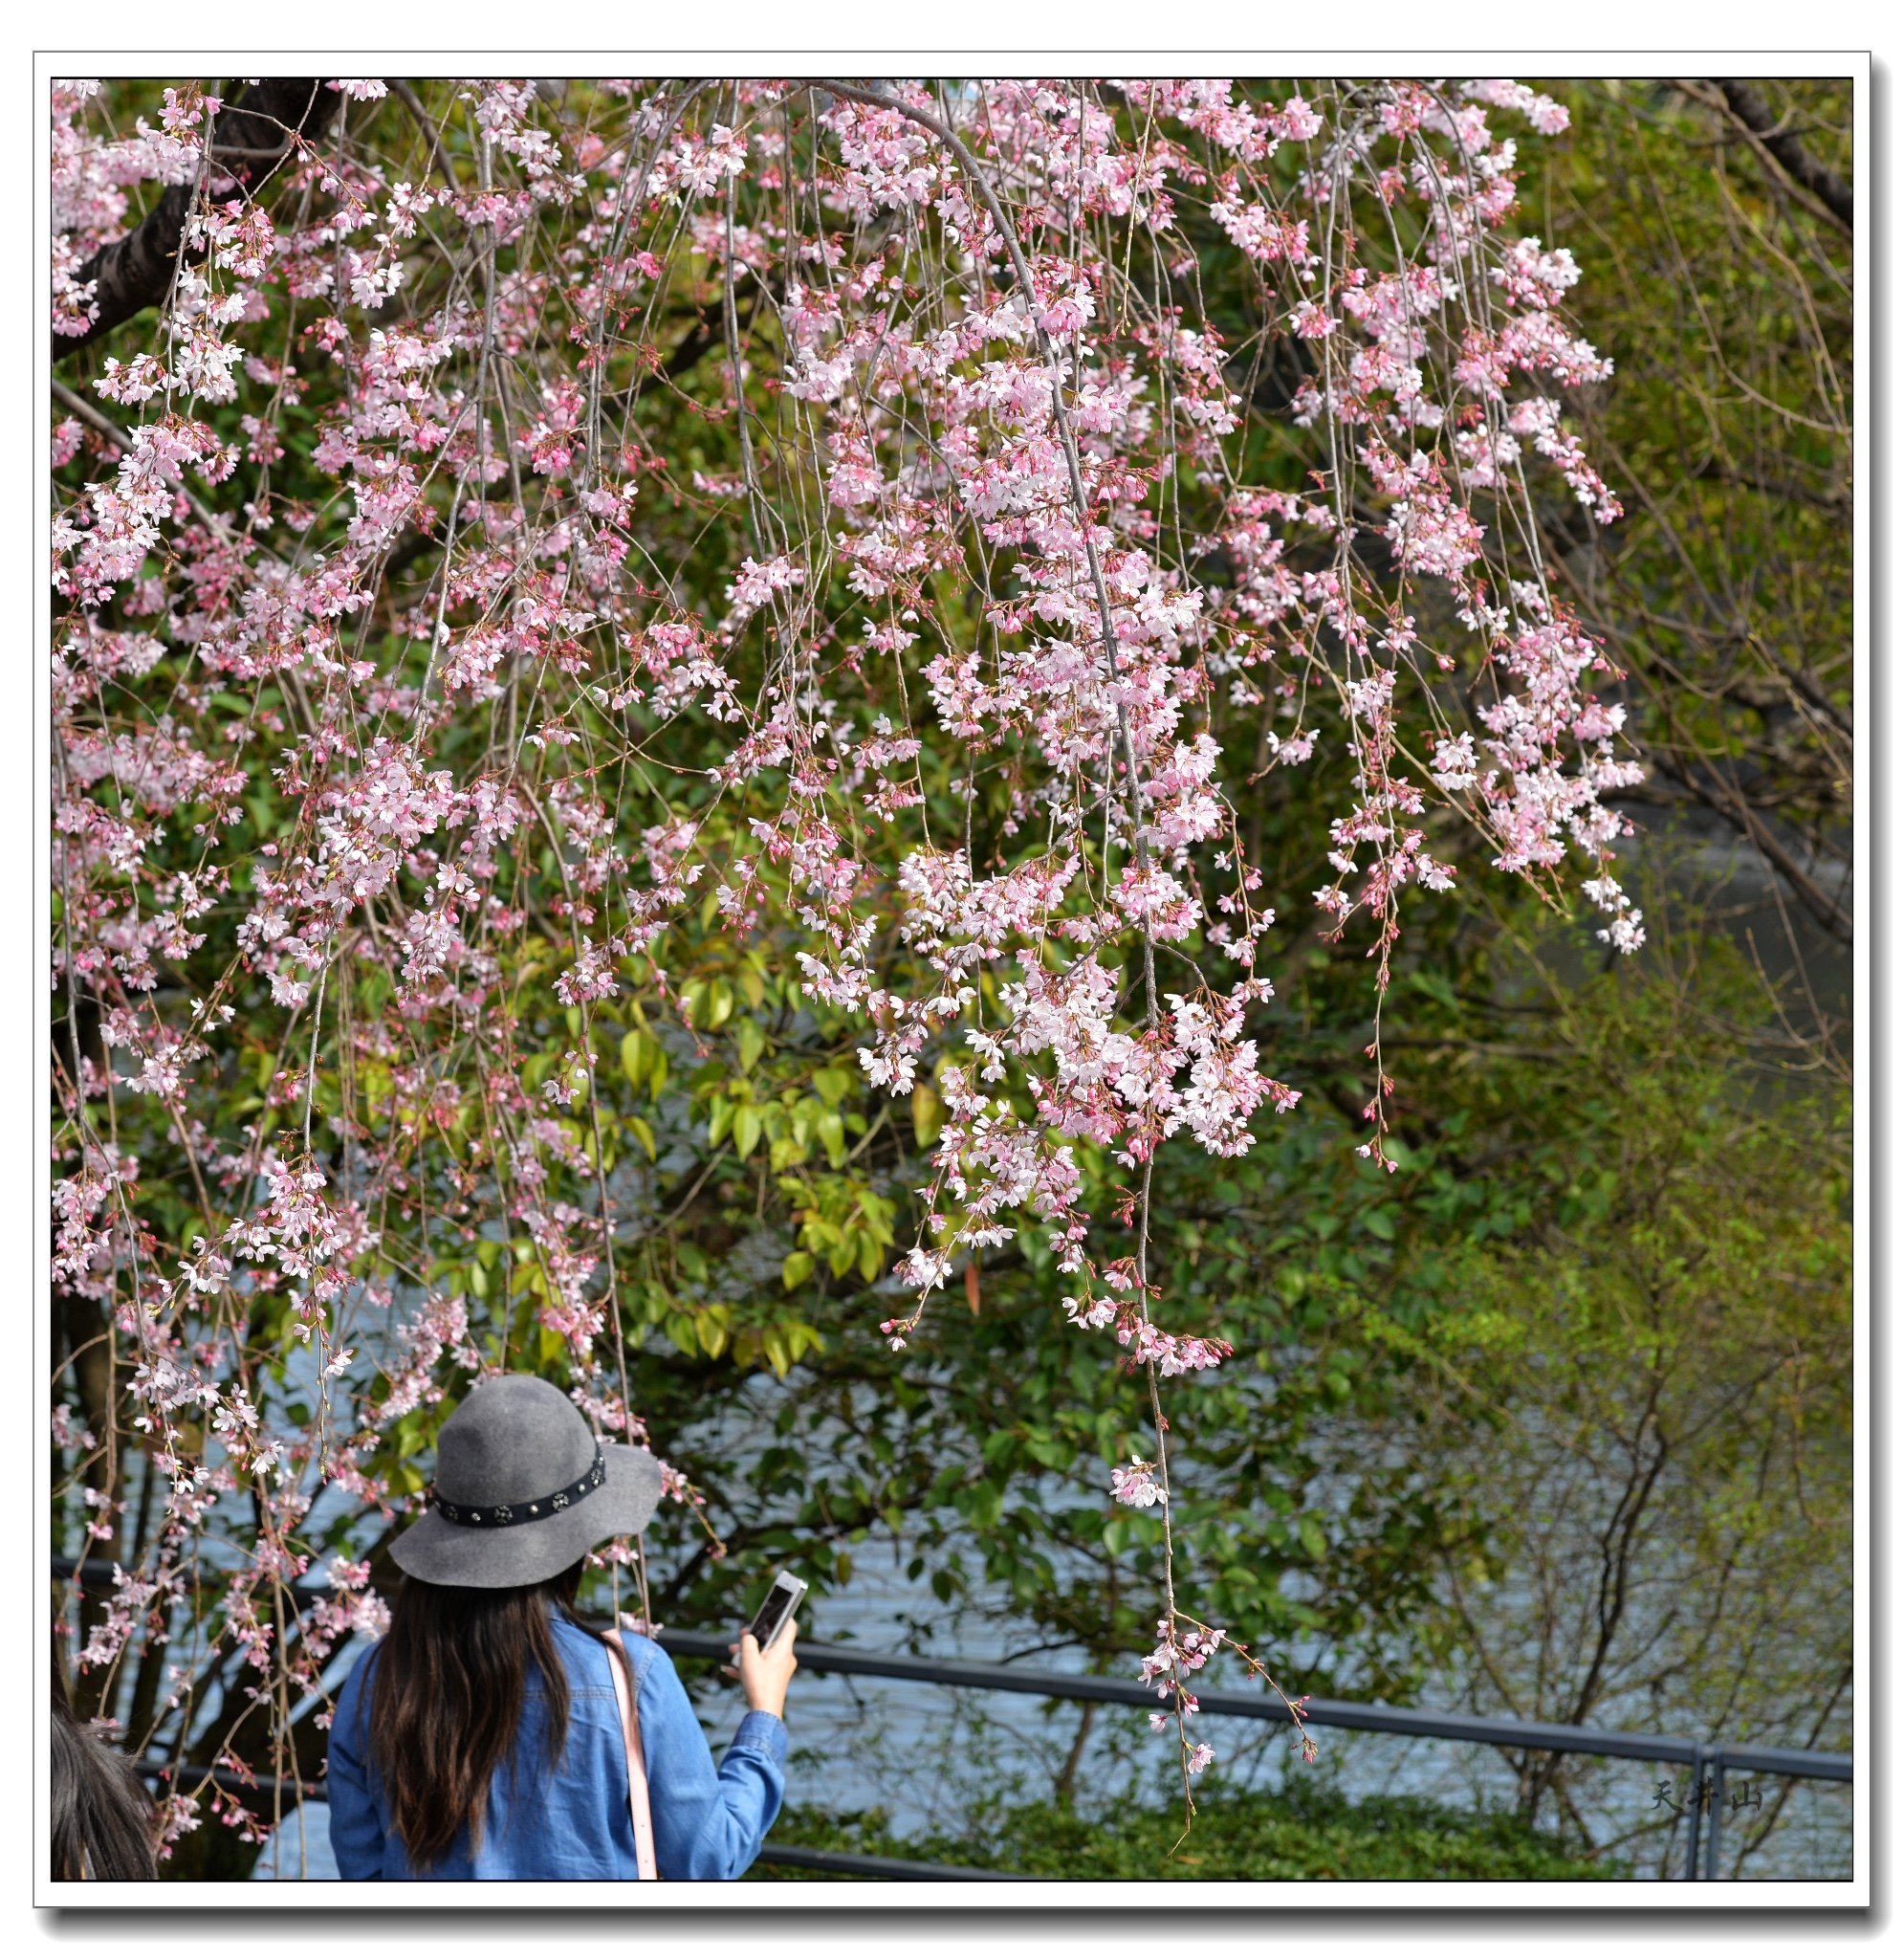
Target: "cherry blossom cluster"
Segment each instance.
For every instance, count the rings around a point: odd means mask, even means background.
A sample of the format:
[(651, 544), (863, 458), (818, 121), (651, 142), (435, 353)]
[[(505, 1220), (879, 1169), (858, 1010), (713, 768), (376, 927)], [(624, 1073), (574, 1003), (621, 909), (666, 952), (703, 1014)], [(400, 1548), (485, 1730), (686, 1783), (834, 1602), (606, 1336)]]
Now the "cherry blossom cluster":
[[(1215, 1327), (1177, 1327), (1149, 1270), (1150, 1175), (1166, 1145), (1234, 1157), (1301, 1099), (1264, 1054), (1270, 907), (1224, 781), (1226, 716), (1253, 715), (1271, 767), (1346, 760), (1350, 791), (1326, 838), (1334, 881), (1306, 896), (1327, 939), (1366, 933), (1379, 1005), (1409, 896), (1455, 880), (1434, 823), (1472, 822), (1502, 869), (1559, 891), (1570, 865), (1623, 952), (1644, 932), (1613, 871), (1622, 710), (1590, 691), (1614, 671), (1530, 554), (1532, 498), (1557, 493), (1606, 523), (1619, 512), (1561, 406), (1609, 368), (1565, 320), (1572, 257), (1513, 229), (1516, 121), (1551, 135), (1565, 111), (1510, 81), (1259, 84), (1110, 81), (458, 83), (420, 118), (409, 86), (342, 79), (337, 140), (293, 146), (263, 186), (216, 143), (219, 95), (183, 82), (128, 136), (109, 129), (95, 82), (53, 87), (54, 336), (84, 334), (98, 296), (78, 271), (167, 185), (192, 189), (175, 281), (55, 418), (53, 439), (55, 988), (98, 1007), (103, 1049), (61, 1069), (55, 1278), (108, 1311), (137, 1423), (167, 1489), (143, 1570), (122, 1573), (81, 1661), (111, 1666), (141, 1626), (157, 1638), (200, 1544), (244, 1509), (247, 1555), (216, 1610), (221, 1638), (304, 1692), (339, 1640), (376, 1621), (359, 1565), (332, 1563), (333, 1596), (288, 1648), (267, 1601), (316, 1556), (306, 1520), (329, 1488), (395, 1522), (422, 1499), (389, 1465), (404, 1435), (491, 1358), (497, 1310), (438, 1281), (492, 1224), (528, 1288), (538, 1353), (602, 1430), (638, 1436), (602, 1138), (602, 1019), (640, 998), (703, 1041), (670, 934), (699, 916), (773, 944), (815, 1004), (851, 1016), (868, 1091), (938, 1096), (944, 1117), (915, 1174), (919, 1230), (889, 1280), (912, 1296), (882, 1328), (894, 1350), (919, 1334), (933, 1288), (1034, 1221), (1078, 1285), (1063, 1319), (1111, 1341), (1149, 1392), (1157, 1452), (1114, 1471), (1111, 1497), (1171, 1520), (1159, 1381), (1221, 1366), (1232, 1351)], [(1196, 1707), (1182, 1680), (1231, 1640), (1185, 1618), (1170, 1574), (1153, 1676), (1182, 1723)], [(135, 1112), (197, 1222), (167, 1236), (118, 1133)], [(1198, 297), (1218, 260), (1260, 321), (1255, 347), (1232, 346)], [(1302, 465), (1301, 493), (1246, 478), (1246, 437), (1268, 421)], [(677, 457), (644, 407), (664, 396), (725, 460)], [(1084, 1208), (1097, 1160), (1133, 1179), (1108, 1221)], [(1388, 1162), (1378, 1013), (1367, 1153)], [(532, 1070), (527, 999), (567, 1028)], [(98, 1452), (64, 1404), (60, 1446)]]

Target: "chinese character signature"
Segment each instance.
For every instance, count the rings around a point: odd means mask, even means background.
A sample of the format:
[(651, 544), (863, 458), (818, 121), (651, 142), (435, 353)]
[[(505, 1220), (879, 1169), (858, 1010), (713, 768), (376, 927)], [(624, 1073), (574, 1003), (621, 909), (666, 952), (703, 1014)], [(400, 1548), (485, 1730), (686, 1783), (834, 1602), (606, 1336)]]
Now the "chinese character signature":
[[(1696, 1785), (1684, 1802), (1680, 1799), (1670, 1778), (1661, 1780), (1656, 1784), (1652, 1807), (1655, 1810), (1665, 1806), (1676, 1816), (1684, 1814), (1691, 1807), (1709, 1814), (1717, 1794), (1714, 1777), (1707, 1776)], [(1747, 1783), (1734, 1788), (1725, 1796), (1725, 1807), (1734, 1814), (1748, 1808), (1756, 1811), (1762, 1808), (1762, 1793), (1756, 1784)]]

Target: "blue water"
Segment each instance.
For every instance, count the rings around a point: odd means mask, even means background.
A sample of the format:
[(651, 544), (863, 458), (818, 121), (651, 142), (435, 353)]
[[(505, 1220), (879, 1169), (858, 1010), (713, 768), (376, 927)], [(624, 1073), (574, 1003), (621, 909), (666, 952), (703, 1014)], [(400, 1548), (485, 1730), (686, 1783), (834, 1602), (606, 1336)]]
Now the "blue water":
[(338, 1881), (340, 1876), (328, 1839), (329, 1809), (325, 1803), (309, 1803), (285, 1820), (265, 1842), (252, 1875), (252, 1881)]

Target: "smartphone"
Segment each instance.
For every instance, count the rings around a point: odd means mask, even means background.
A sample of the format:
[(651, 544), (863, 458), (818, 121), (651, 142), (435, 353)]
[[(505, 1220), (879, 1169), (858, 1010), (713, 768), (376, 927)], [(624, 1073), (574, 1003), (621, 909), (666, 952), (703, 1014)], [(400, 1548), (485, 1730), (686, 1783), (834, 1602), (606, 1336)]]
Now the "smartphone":
[(778, 1574), (749, 1627), (762, 1651), (769, 1647), (790, 1620), (808, 1588), (807, 1583), (783, 1570)]

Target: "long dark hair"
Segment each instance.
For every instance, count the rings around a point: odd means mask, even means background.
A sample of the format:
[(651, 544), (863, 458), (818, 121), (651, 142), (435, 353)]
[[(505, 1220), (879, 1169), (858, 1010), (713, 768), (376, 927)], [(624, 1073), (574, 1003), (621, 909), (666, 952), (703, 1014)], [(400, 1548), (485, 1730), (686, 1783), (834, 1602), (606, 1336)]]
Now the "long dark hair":
[(393, 1828), (413, 1869), (426, 1870), (443, 1860), (460, 1828), (468, 1825), (471, 1852), (479, 1845), (492, 1778), (506, 1762), (513, 1777), (520, 1768), (514, 1750), (532, 1666), (539, 1674), (548, 1706), (544, 1772), (554, 1774), (565, 1750), (570, 1706), (568, 1681), (550, 1621), (556, 1614), (576, 1624), (574, 1603), (583, 1567), (580, 1561), (557, 1577), (530, 1586), (490, 1589), (439, 1585), (405, 1576), (394, 1600), (390, 1628), (377, 1649), (369, 1709), (369, 1751), (381, 1772)]
[(55, 1881), (150, 1881), (156, 1879), (157, 1814), (131, 1762), (74, 1717), (55, 1652), (54, 1661), (51, 1778), (52, 1876)]

